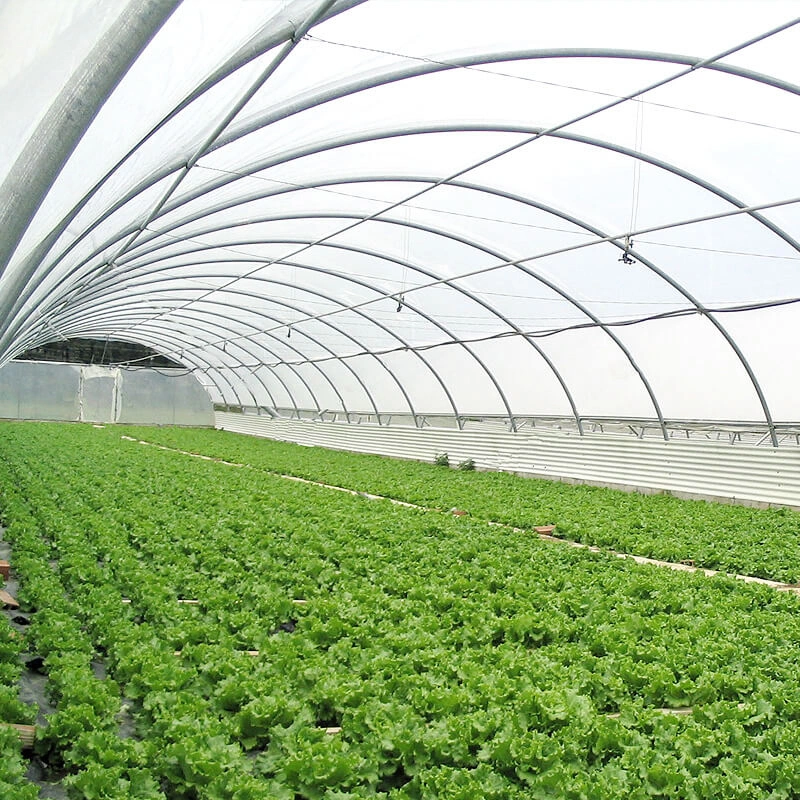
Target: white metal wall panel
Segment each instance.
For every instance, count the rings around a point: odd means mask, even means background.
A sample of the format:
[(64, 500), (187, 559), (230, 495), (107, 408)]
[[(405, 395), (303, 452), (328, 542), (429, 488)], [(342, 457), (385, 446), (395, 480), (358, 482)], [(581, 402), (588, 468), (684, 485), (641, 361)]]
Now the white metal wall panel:
[(451, 464), (472, 457), (477, 467), (652, 492), (664, 491), (683, 496), (721, 499), (748, 504), (778, 504), (800, 508), (800, 449), (790, 448), (753, 447), (695, 440), (642, 440), (629, 436), (601, 433), (579, 436), (573, 433), (535, 430), (517, 432), (458, 430), (344, 424), (280, 419), (252, 414), (216, 412), (216, 428), (303, 444), (432, 462), (437, 453), (448, 452)]

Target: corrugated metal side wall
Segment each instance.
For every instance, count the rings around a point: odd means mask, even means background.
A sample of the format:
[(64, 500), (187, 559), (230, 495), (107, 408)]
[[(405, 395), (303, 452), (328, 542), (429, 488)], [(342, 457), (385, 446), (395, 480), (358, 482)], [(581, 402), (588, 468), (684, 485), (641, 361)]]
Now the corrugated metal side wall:
[(640, 491), (663, 491), (682, 496), (713, 498), (754, 505), (775, 504), (800, 508), (800, 449), (792, 448), (749, 447), (699, 440), (641, 440), (634, 437), (604, 433), (581, 435), (548, 430), (511, 432), (397, 427), (275, 419), (264, 416), (225, 412), (215, 412), (216, 428), (303, 444), (432, 462), (437, 453), (448, 452), (451, 465), (472, 457), (480, 469), (502, 470), (554, 479), (613, 486)]

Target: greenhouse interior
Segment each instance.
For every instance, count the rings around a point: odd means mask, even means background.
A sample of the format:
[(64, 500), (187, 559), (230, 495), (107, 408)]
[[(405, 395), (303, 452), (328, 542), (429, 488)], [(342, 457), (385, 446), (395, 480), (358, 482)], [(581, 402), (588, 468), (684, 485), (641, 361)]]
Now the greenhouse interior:
[(648, 798), (800, 798), (800, 356), (800, 18), (797, 3), (778, 0), (3, 0), (0, 14), (0, 797), (168, 800), (482, 800)]

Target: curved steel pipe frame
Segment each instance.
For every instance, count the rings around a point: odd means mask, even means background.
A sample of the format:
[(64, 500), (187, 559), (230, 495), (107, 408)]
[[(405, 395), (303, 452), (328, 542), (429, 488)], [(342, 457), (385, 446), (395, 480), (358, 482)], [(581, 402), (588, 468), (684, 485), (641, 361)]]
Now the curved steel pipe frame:
[[(607, 334), (624, 355), (641, 381), (651, 401), (665, 439), (668, 438), (664, 417), (657, 399), (648, 379), (620, 338), (582, 303), (556, 284), (528, 268), (515, 264), (515, 268), (527, 274), (566, 300)], [(548, 365), (564, 390), (574, 414), (577, 426), (581, 428), (580, 417), (569, 389), (560, 372), (538, 344), (529, 337), (514, 323), (485, 301), (477, 299), (475, 294), (453, 282), (458, 279), (444, 279), (412, 265), (412, 268), (423, 274), (428, 274), (445, 284), (451, 286), (488, 310), (531, 344)], [(476, 242), (443, 230), (411, 222), (382, 217), (371, 221), (400, 225), (440, 236), (476, 249), (503, 262), (512, 260), (506, 254), (489, 248)], [(341, 213), (299, 215), (303, 219), (331, 218), (358, 219), (357, 215)], [(255, 219), (242, 224), (242, 226), (266, 221), (293, 219), (291, 214), (278, 217)], [(587, 224), (562, 215), (562, 217), (585, 229), (598, 233)], [(512, 199), (517, 199), (510, 195), (484, 187), (483, 191)], [(396, 177), (384, 178), (373, 176), (370, 180), (375, 183), (384, 180), (397, 181)], [(167, 242), (138, 255), (145, 255), (174, 242)], [(504, 403), (510, 412), (510, 407), (499, 385), (497, 389), (504, 399)], [(405, 180), (428, 182), (425, 178), (406, 177)], [(218, 229), (207, 229), (192, 235), (205, 235)], [(297, 190), (292, 187), (275, 192), (279, 194)], [(229, 224), (220, 229), (230, 230), (236, 225)], [(344, 182), (358, 182), (360, 179), (349, 179)], [(449, 186), (460, 186), (455, 182)]]
[[(467, 123), (455, 125), (410, 126), (406, 129), (394, 129), (332, 140), (320, 145), (311, 145), (277, 159), (273, 158), (271, 163), (262, 162), (256, 172), (279, 163), (283, 164), (294, 159), (344, 146), (399, 136), (446, 132), (512, 132), (533, 134), (544, 130), (536, 127)], [(742, 365), (755, 392), (771, 434), (773, 445), (778, 446), (774, 421), (761, 385), (750, 363), (732, 336), (717, 318), (681, 284), (637, 252), (636, 257), (644, 265), (686, 298), (717, 329)], [(597, 147), (639, 160), (666, 171), (692, 183), (740, 209), (747, 209), (748, 205), (731, 194), (698, 176), (669, 163), (619, 145), (585, 136), (561, 132), (549, 134), (551, 138), (568, 140)], [(449, 181), (447, 185), (473, 189), (502, 196), (546, 211), (602, 237), (608, 236), (582, 220), (528, 198), (504, 192), (480, 185), (461, 181)], [(291, 187), (250, 195), (224, 207), (218, 207), (172, 224), (166, 230), (172, 230), (220, 210), (226, 210), (240, 203), (292, 191)], [(750, 210), (747, 215), (779, 237), (800, 254), (800, 243), (757, 211)], [(364, 179), (348, 178), (329, 182), (306, 184), (302, 188), (313, 188), (340, 183), (377, 182), (391, 178), (376, 176)], [(433, 182), (431, 177), (405, 176), (394, 181)], [(224, 185), (239, 180), (241, 176), (225, 176)], [(145, 242), (154, 240), (163, 230), (146, 238)], [(616, 241), (617, 248), (624, 250), (624, 246)]]
[[(536, 342), (526, 335), (515, 323), (476, 294), (420, 266), (374, 250), (332, 243), (319, 245), (363, 254), (409, 268), (420, 274), (441, 281), (488, 311), (529, 343), (552, 371), (564, 392), (574, 416), (578, 429), (582, 430), (582, 422), (575, 403), (567, 384), (548, 355)], [(382, 299), (394, 299), (395, 295), (384, 291), (369, 283), (335, 271), (304, 264), (282, 260), (281, 263), (329, 275), (338, 279), (352, 282), (380, 295)], [(455, 343), (464, 348), (474, 357), (473, 351), (444, 325), (411, 303), (403, 303), (413, 311), (440, 330)], [(128, 276), (132, 279), (137, 279), (146, 274), (156, 274), (160, 269), (142, 273), (141, 267), (157, 263), (161, 260), (177, 257), (175, 254), (135, 265), (136, 272)], [(358, 308), (348, 309), (359, 314), (394, 337), (408, 348), (408, 343), (391, 330), (362, 312)], [(439, 374), (425, 361), (448, 396), (449, 392)], [(219, 246), (208, 246), (193, 248), (188, 252), (197, 252), (215, 249)], [(104, 293), (95, 293), (86, 298), (87, 303), (103, 297)], [(127, 291), (127, 282), (124, 286), (116, 285), (108, 291)], [(338, 299), (332, 296), (319, 294), (332, 302), (342, 305)], [(227, 264), (233, 261), (240, 263), (247, 260), (240, 258), (235, 259), (225, 258)], [(252, 275), (247, 280), (271, 280)], [(463, 240), (453, 237), (455, 241), (469, 245), (468, 240)], [(311, 291), (298, 284), (290, 285), (305, 291)], [(254, 243), (249, 241), (230, 244), (228, 246)], [(273, 243), (273, 239), (268, 242), (259, 240), (258, 244)], [(454, 404), (451, 400), (456, 416), (460, 418)], [(204, 275), (200, 277), (220, 277), (217, 275)], [(487, 370), (487, 376), (492, 380), (491, 372)], [(262, 263), (254, 259), (253, 263)], [(92, 288), (97, 290), (98, 284)], [(421, 358), (421, 354), (413, 351)], [(152, 252), (159, 248), (153, 248)], [(178, 255), (188, 254), (184, 252)], [(478, 363), (483, 366), (479, 359)]]
[[(319, 105), (389, 83), (451, 69), (502, 62), (557, 58), (603, 58), (639, 60), (696, 66), (702, 63), (702, 59), (670, 53), (600, 48), (558, 48), (522, 50), (501, 52), (491, 51), (462, 56), (447, 63), (427, 62), (376, 71), (355, 80), (342, 80), (321, 91), (308, 92), (296, 98), (289, 106), (270, 109), (218, 139), (214, 150), (268, 125)], [(41, 275), (40, 281), (71, 251), (72, 247), (99, 224), (135, 197), (182, 167), (188, 154), (177, 158), (164, 168), (145, 179), (116, 202), (73, 242), (69, 244)], [(31, 277), (64, 232), (94, 194), (116, 170), (116, 165), (70, 211), (47, 239), (45, 249), (39, 248), (26, 260), (25, 271)], [(704, 65), (702, 69), (728, 74), (798, 95), (800, 87), (773, 77), (731, 65), (716, 62)], [(19, 292), (12, 308), (0, 301), (0, 319), (10, 320), (29, 299), (32, 289)], [(161, 122), (118, 163), (123, 163), (165, 121)], [(215, 73), (218, 82), (234, 72), (242, 64), (232, 63), (229, 71)], [(0, 355), (8, 345), (8, 331), (0, 328)], [(162, 211), (169, 213), (174, 206), (168, 203)], [(273, 46), (291, 35), (284, 32), (284, 39), (273, 40)]]
[[(456, 418), (460, 420), (460, 414), (446, 384), (423, 356), (412, 349), (411, 345), (396, 332), (358, 309), (353, 309), (355, 313), (382, 330), (423, 361), (437, 380), (449, 402)], [(274, 283), (292, 288), (297, 288), (304, 292), (320, 297), (334, 304), (345, 307), (338, 298), (301, 285), (278, 281), (272, 278), (254, 277), (250, 280), (266, 283)], [(326, 274), (358, 284), (380, 295), (383, 300), (390, 296), (368, 283), (319, 268), (301, 264), (291, 264), (300, 268)], [(412, 415), (419, 417), (401, 382), (387, 366), (387, 365), (378, 359), (381, 365), (391, 376), (406, 400)], [(453, 344), (461, 344), (451, 333), (434, 318), (414, 308), (413, 304), (408, 304), (409, 308), (451, 337)], [(366, 350), (365, 346), (359, 340), (330, 323), (323, 321), (337, 333), (349, 339), (361, 349)], [(344, 361), (346, 357), (340, 357), (313, 337), (297, 329), (302, 335), (330, 353), (332, 360)], [(182, 280), (180, 277), (165, 276), (145, 285), (149, 291), (154, 285)], [(262, 316), (275, 322), (277, 327), (288, 327), (292, 324), (251, 309), (253, 315)], [(285, 302), (270, 298), (269, 302), (289, 308), (295, 311), (306, 313), (297, 306), (291, 305)], [(130, 284), (126, 284), (125, 299), (143, 296), (148, 292), (130, 292)], [(221, 341), (232, 341), (250, 338), (246, 335), (238, 334), (230, 329), (231, 336)], [(229, 288), (225, 290), (232, 294), (241, 295), (246, 298), (250, 296), (246, 291)], [(219, 277), (218, 273), (209, 273), (194, 277), (208, 278)], [(237, 308), (238, 306), (215, 300), (215, 304)], [(363, 382), (356, 376), (367, 396), (371, 397)], [(131, 276), (131, 280), (142, 277), (141, 272)], [(296, 349), (292, 348), (305, 363), (306, 360)], [(376, 415), (380, 415), (373, 401), (372, 405)], [(80, 310), (71, 312), (71, 316), (78, 313), (80, 319)], [(256, 330), (260, 335), (265, 333), (261, 330)], [(101, 299), (103, 294), (94, 298)], [(214, 341), (208, 345), (216, 345)], [(274, 358), (279, 358), (273, 353)]]
[[(264, 351), (268, 353), (277, 361), (282, 362), (298, 381), (302, 383), (318, 410), (322, 411), (322, 407), (314, 391), (301, 373), (290, 364), (286, 363), (276, 352), (262, 343), (257, 344), (242, 336), (253, 347), (259, 347)], [(347, 416), (350, 412), (343, 398), (336, 385), (324, 371), (317, 365), (312, 365), (338, 398), (343, 412)], [(234, 330), (216, 320), (226, 320), (230, 319), (219, 312), (208, 309), (198, 309), (198, 314), (213, 317), (217, 327), (232, 334)], [(267, 368), (277, 379), (283, 387), (296, 410), (300, 408), (291, 390), (288, 386), (272, 368), (262, 362), (258, 366)], [(87, 319), (91, 320), (95, 316), (99, 316), (105, 320), (109, 319), (107, 309), (96, 311), (92, 314), (80, 316), (75, 325), (80, 326)], [(372, 396), (357, 374), (351, 369), (354, 378), (362, 387), (376, 414), (378, 412)], [(295, 353), (299, 358), (303, 358), (301, 352), (293, 345), (283, 341), (268, 333), (267, 336)], [(135, 307), (129, 308), (122, 304), (113, 311), (124, 311), (127, 317), (142, 316), (136, 313)], [(171, 353), (176, 356), (180, 352), (180, 358), (184, 358), (187, 347), (185, 346), (172, 351), (168, 350), (163, 354)], [(260, 357), (257, 351), (239, 345), (251, 358), (256, 359)], [(333, 352), (308, 334), (302, 334), (323, 349)], [(203, 345), (197, 345), (195, 349), (202, 349), (213, 344), (198, 336)], [(277, 323), (281, 323), (279, 319), (262, 313), (258, 315)], [(215, 305), (223, 306), (233, 309), (241, 308), (233, 304), (220, 302)], [(151, 316), (145, 316), (140, 324), (151, 323), (156, 319)], [(264, 332), (249, 323), (241, 323), (253, 328), (254, 332), (264, 336)], [(268, 396), (274, 401), (274, 397), (258, 376), (257, 379), (265, 389)], [(181, 317), (181, 324), (190, 327), (196, 327), (187, 322), (187, 317)], [(76, 328), (69, 327), (64, 330), (76, 330), (75, 335), (80, 335), (80, 327)], [(116, 335), (119, 329), (115, 326), (110, 333)], [(220, 365), (213, 365), (208, 362), (202, 362), (211, 367)], [(112, 319), (118, 319), (120, 315), (116, 314)], [(246, 292), (239, 293), (246, 296)], [(349, 369), (349, 365), (344, 365)]]
[[(535, 133), (542, 128), (519, 126), (501, 126), (489, 124), (461, 124), (442, 126), (422, 126), (401, 130), (392, 130), (331, 141), (319, 146), (312, 146), (281, 159), (280, 163), (314, 153), (326, 151), (335, 148), (377, 139), (434, 132), (455, 132), (478, 131)], [(773, 444), (777, 444), (774, 422), (763, 390), (748, 360), (726, 328), (682, 285), (637, 253), (637, 259), (680, 293), (706, 317), (723, 337), (742, 365), (755, 392), (772, 435)], [(615, 144), (579, 135), (557, 132), (551, 137), (592, 145), (643, 161), (680, 177), (710, 192), (740, 209), (749, 207), (744, 202), (701, 178), (666, 162)], [(524, 197), (495, 191), (487, 187), (460, 181), (451, 181), (447, 185), (494, 193), (547, 211), (600, 236), (606, 236), (583, 221)], [(800, 252), (800, 244), (779, 227), (755, 211), (747, 211), (748, 215), (781, 238), (795, 250)], [(172, 224), (170, 230), (212, 213), (232, 207), (239, 203), (293, 190), (283, 189), (242, 198), (223, 208), (219, 207)], [(325, 183), (306, 184), (303, 188), (311, 188), (338, 183), (362, 182), (349, 178)], [(433, 178), (406, 176), (395, 180), (431, 182)], [(378, 176), (362, 181), (377, 182), (385, 178)], [(226, 176), (225, 184), (240, 178)], [(159, 234), (153, 234), (145, 240), (152, 241)], [(617, 247), (624, 250), (622, 244), (616, 243)]]
[[(564, 50), (518, 52), (514, 54), (498, 53), (466, 57), (467, 61), (473, 59), (475, 64), (538, 58), (585, 57), (628, 58), (676, 63), (697, 64), (702, 60), (668, 54), (645, 53), (638, 51)], [(418, 73), (419, 65), (411, 69), (385, 71), (381, 77), (372, 77), (349, 82), (347, 91), (342, 92), (342, 85), (338, 96), (333, 89), (329, 89), (324, 93), (316, 95), (316, 99), (307, 108), (350, 94), (400, 79), (468, 65), (463, 58), (446, 65), (436, 64), (424, 64), (425, 69)], [(764, 75), (718, 63), (703, 65), (703, 68), (729, 73), (797, 94), (798, 90), (796, 86)], [(771, 425), (769, 411), (765, 399), (755, 376), (737, 345), (712, 315), (705, 310), (705, 314), (726, 338), (745, 367), (765, 410), (768, 421)], [(220, 136), (215, 145), (209, 148), (209, 152), (239, 138), (249, 132), (256, 130), (274, 120), (265, 121), (262, 115), (252, 131), (245, 131), (241, 126), (231, 128), (227, 136)], [(26, 296), (17, 298), (23, 305), (36, 289), (35, 285), (25, 292)], [(303, 110), (302, 102), (293, 104), (291, 114)], [(167, 213), (172, 207), (165, 203), (162, 210)], [(213, 189), (205, 186), (201, 195)], [(770, 228), (770, 223), (762, 219), (760, 222)], [(178, 198), (181, 204), (187, 202), (186, 198)], [(704, 312), (700, 304), (695, 303), (699, 311)], [(54, 262), (49, 269), (53, 269), (58, 262)], [(248, 125), (252, 126), (254, 121), (248, 121)], [(686, 294), (687, 299), (692, 300), (691, 296)], [(772, 430), (774, 445), (774, 424)], [(169, 169), (164, 175), (171, 174)], [(776, 226), (772, 230), (777, 233)], [(92, 195), (86, 195), (85, 200)], [(655, 272), (655, 266), (650, 265)], [(662, 272), (662, 277), (667, 278)]]
[[(331, 378), (316, 364), (309, 362), (297, 347), (269, 332), (258, 328), (250, 323), (239, 320), (241, 324), (252, 328), (255, 334), (266, 336), (295, 353), (302, 363), (309, 363), (315, 367), (337, 396), (345, 414), (349, 414), (346, 403)], [(332, 360), (339, 361), (348, 370), (364, 392), (378, 419), (380, 414), (371, 392), (357, 372), (331, 349), (316, 338), (304, 331), (297, 329), (298, 334), (312, 342), (321, 349), (329, 353)], [(303, 382), (320, 411), (321, 406), (307, 382), (293, 365), (280, 358), (276, 352), (251, 340), (249, 335), (236, 334), (233, 329), (219, 325), (231, 335), (220, 341), (229, 342), (244, 340), (248, 341), (255, 347), (260, 347), (286, 366)], [(408, 405), (410, 413), (416, 418), (416, 411), (402, 384), (377, 355), (371, 354), (378, 363), (390, 376), (397, 385)], [(165, 276), (158, 281), (148, 284), (148, 290), (139, 293), (126, 291), (123, 300), (123, 305), (114, 307), (126, 309), (129, 300), (142, 296), (146, 296), (154, 285), (181, 279)], [(274, 322), (277, 327), (291, 327), (290, 323), (285, 322), (262, 311), (247, 309), (254, 315)], [(357, 346), (363, 348), (361, 342), (331, 323), (325, 321), (327, 325), (338, 334), (348, 339)], [(302, 313), (307, 313), (298, 306), (270, 298), (271, 303)], [(216, 301), (212, 304), (239, 311), (240, 306), (222, 301)], [(244, 290), (229, 289), (229, 294), (240, 295), (245, 299), (251, 296)], [(206, 341), (202, 347), (216, 347), (216, 342)], [(302, 290), (329, 299), (326, 295), (307, 289)], [(78, 315), (79, 319), (84, 319), (87, 315), (81, 315), (79, 311), (73, 311), (70, 316)], [(206, 309), (198, 309), (198, 313), (213, 314), (217, 313)], [(106, 314), (108, 309), (107, 305), (102, 312), (98, 310), (95, 314)], [(159, 317), (147, 316), (145, 321), (153, 321)], [(254, 352), (249, 352), (254, 360), (260, 357)], [(171, 291), (194, 291), (191, 289), (185, 288)], [(182, 309), (178, 308), (168, 312), (174, 314)], [(185, 317), (181, 316), (181, 324), (184, 324)], [(212, 275), (205, 275), (201, 277), (215, 277)], [(119, 335), (118, 327), (114, 335)], [(258, 366), (268, 366), (262, 362)]]
[[(226, 379), (222, 375), (222, 382), (211, 380), (211, 384), (219, 394), (221, 399), (226, 402), (224, 389), (220, 388), (220, 383), (227, 385), (237, 404), (241, 405), (242, 401), (233, 385)], [(209, 367), (198, 360), (193, 366), (187, 367), (193, 372), (198, 371), (208, 376)], [(98, 336), (102, 338), (106, 336), (108, 331), (99, 327), (95, 332), (87, 328), (87, 332)], [(137, 338), (133, 340), (148, 347), (151, 343), (145, 338)], [(184, 360), (191, 363), (192, 359), (188, 357)], [(175, 332), (167, 332), (171, 334)]]
[[(593, 232), (602, 236), (602, 232), (593, 229), (584, 222), (563, 214), (563, 213), (521, 197), (508, 194), (509, 193), (498, 193), (502, 196), (530, 205), (549, 211), (550, 213), (554, 213), (567, 220), (586, 229), (590, 229)], [(627, 353), (627, 351), (615, 335), (607, 330), (599, 319), (592, 314), (580, 304), (558, 287), (546, 281), (544, 281), (551, 289), (557, 292), (570, 301), (590, 318), (609, 333), (618, 345), (622, 347), (623, 351)], [(640, 377), (648, 388), (650, 396), (655, 402), (655, 406), (659, 415), (659, 419), (665, 438), (668, 436), (663, 423), (663, 415), (660, 415), (660, 410), (657, 401), (655, 401), (655, 395), (649, 387), (649, 383), (644, 375), (635, 363), (636, 362), (632, 362), (632, 365)], [(478, 189), (482, 191), (499, 194), (494, 190), (472, 184), (464, 184), (460, 182), (455, 182), (450, 185), (457, 186), (461, 186), (464, 188)], [(171, 244), (173, 242), (163, 243), (163, 244), (146, 249), (143, 253), (141, 252), (131, 256), (129, 260), (132, 261), (137, 257), (141, 257), (141, 255), (146, 254)], [(430, 180), (426, 177), (420, 178), (416, 178), (413, 176), (405, 176), (405, 179), (410, 181), (415, 180), (426, 181)], [(537, 279), (541, 278), (526, 268), (517, 265), (518, 268), (523, 270)], [(217, 229), (208, 229), (192, 235), (202, 235)], [(286, 189), (271, 193), (274, 194), (279, 194), (288, 191), (294, 191), (297, 189)], [(371, 177), (373, 178), (363, 180), (376, 181), (381, 180), (381, 177)], [(383, 178), (387, 180), (398, 180), (394, 175), (389, 178)], [(503, 254), (494, 254), (499, 258), (503, 259)], [(672, 283), (668, 277), (662, 275), (668, 282)], [(488, 308), (498, 314), (487, 304), (483, 304)], [(474, 246), (474, 242), (463, 242)], [(687, 299), (693, 300), (686, 292)], [(339, 181), (330, 181), (327, 183), (334, 183)], [(355, 182), (348, 178), (348, 182)], [(259, 220), (252, 220), (248, 222), (255, 222)], [(632, 361), (632, 359), (629, 355), (629, 360)], [(230, 228), (234, 226), (226, 226)], [(695, 304), (697, 306), (696, 301)]]
[[(466, 125), (430, 126), (380, 132), (369, 136), (360, 136), (332, 141), (320, 146), (307, 147), (304, 151), (287, 154), (280, 163), (305, 155), (374, 139), (434, 132), (494, 131), (531, 133), (541, 129), (531, 127), (470, 124)], [(553, 137), (600, 147), (640, 160), (670, 172), (714, 194), (739, 208), (747, 208), (746, 204), (714, 185), (669, 163), (635, 152), (621, 146), (583, 136), (557, 132)], [(709, 319), (725, 339), (743, 366), (759, 400), (770, 430), (774, 433), (774, 422), (760, 384), (744, 354), (719, 320), (705, 310), (701, 303), (681, 285), (653, 264), (637, 254), (643, 264), (678, 291)], [(490, 188), (460, 181), (453, 181), (447, 184), (497, 194), (545, 210), (598, 235), (604, 235), (583, 221), (529, 199), (496, 191)], [(294, 188), (285, 188), (248, 196), (191, 216), (172, 224), (166, 230), (173, 230), (216, 211), (229, 209), (240, 203), (297, 190)], [(432, 182), (432, 178), (409, 176), (395, 177), (376, 176), (369, 178), (349, 178), (305, 185), (301, 188), (312, 188), (344, 182), (377, 182), (381, 180)], [(800, 245), (791, 237), (757, 212), (751, 211), (747, 213), (800, 252)], [(131, 254), (127, 260), (118, 260), (121, 265), (142, 255), (142, 251)], [(163, 230), (144, 238), (143, 245), (165, 232)], [(226, 176), (226, 185), (242, 176)]]
[[(235, 373), (240, 366), (229, 366), (222, 363), (212, 363), (206, 358), (191, 358), (188, 353), (200, 348), (203, 340), (201, 335), (195, 334), (191, 340), (184, 338), (167, 348), (185, 362), (192, 362), (194, 366), (188, 367), (193, 371), (200, 371), (206, 374), (213, 372), (223, 377), (225, 383), (234, 395), (236, 405), (260, 407), (263, 405), (256, 397), (246, 380)], [(96, 327), (86, 327), (82, 324), (76, 328), (75, 335), (99, 335), (105, 337), (114, 333), (114, 327), (108, 327), (118, 319), (127, 321), (135, 317), (135, 312), (129, 309), (126, 313), (116, 315), (108, 319), (95, 323)], [(140, 333), (134, 339), (148, 345), (164, 340), (164, 333), (171, 330), (169, 326), (164, 324), (146, 324), (153, 321), (144, 319), (139, 326)], [(246, 403), (229, 380), (223, 376), (227, 370), (232, 372), (245, 387), (252, 398), (252, 404)], [(268, 365), (261, 365), (272, 373), (274, 378), (283, 386), (296, 413), (301, 407), (294, 398), (292, 391), (281, 377), (278, 372)], [(258, 375), (254, 374), (255, 378), (264, 388), (273, 408), (278, 407), (272, 394)], [(203, 332), (207, 330), (184, 319), (180, 321), (185, 328)], [(320, 413), (322, 408), (310, 387), (306, 383), (306, 388), (312, 401)], [(227, 404), (224, 390), (212, 378), (212, 382)], [(348, 416), (352, 413), (345, 406), (341, 412)], [(219, 326), (218, 322), (214, 321), (208, 324)], [(156, 332), (148, 335), (147, 330)], [(303, 378), (298, 376), (302, 383)]]
[[(573, 414), (578, 430), (582, 432), (582, 420), (568, 386), (549, 356), (512, 321), (489, 304), (478, 295), (414, 263), (376, 250), (338, 243), (326, 242), (317, 246), (362, 254), (406, 268), (441, 282), (487, 310), (528, 341), (547, 364), (555, 376), (564, 392)], [(201, 245), (184, 251), (137, 263), (135, 267), (136, 272), (127, 276), (131, 280), (136, 280), (145, 276), (191, 265), (217, 263), (220, 259), (199, 262), (194, 260), (189, 264), (177, 264), (143, 272), (142, 267), (157, 264), (175, 258), (216, 249), (220, 245)], [(396, 299), (396, 293), (388, 293), (356, 277), (324, 268), (282, 260), (282, 264), (324, 274), (353, 283), (381, 295), (385, 299)], [(435, 318), (425, 313), (411, 302), (404, 302), (404, 305), (448, 336), (453, 344), (465, 345), (450, 330)], [(249, 244), (309, 244), (311, 239), (275, 239), (229, 243), (228, 247)], [(419, 352), (409, 349), (427, 365), (449, 399), (456, 417), (461, 418), (446, 384)], [(364, 317), (409, 348), (409, 344), (396, 333), (373, 318), (365, 314), (357, 306), (350, 311)], [(231, 258), (226, 255), (225, 263), (265, 263), (260, 259), (243, 257)], [(258, 281), (271, 281), (252, 274), (247, 280)], [(335, 303), (341, 303), (338, 299), (329, 295), (320, 295)], [(217, 273), (199, 275), (203, 278), (220, 277)], [(105, 293), (93, 294), (89, 301), (103, 297)], [(114, 290), (120, 290), (130, 285), (126, 283), (123, 287), (115, 285)], [(291, 284), (304, 291), (308, 291), (307, 287)]]

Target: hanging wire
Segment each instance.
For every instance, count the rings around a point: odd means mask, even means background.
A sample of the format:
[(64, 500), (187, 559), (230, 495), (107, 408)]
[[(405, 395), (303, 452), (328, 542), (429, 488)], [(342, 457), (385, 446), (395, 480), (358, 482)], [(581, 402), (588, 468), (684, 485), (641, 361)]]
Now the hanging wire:
[(398, 313), (402, 310), (404, 303), (404, 299), (407, 283), (407, 278), (410, 249), (410, 228), (408, 223), (410, 223), (410, 208), (404, 205), (403, 214), (406, 223), (403, 227), (403, 242), (402, 259), (403, 263), (402, 272), (401, 289), (396, 310)]
[(291, 271), (291, 275), (290, 282), (291, 286), (290, 291), (290, 298), (291, 304), (287, 309), (287, 314), (289, 321), (287, 329), (287, 338), (290, 338), (292, 333), (293, 309), (297, 308), (296, 299), (297, 277), (297, 265), (293, 264)]
[(633, 170), (631, 196), (631, 214), (628, 229), (629, 233), (624, 238), (624, 245), (625, 249), (619, 261), (629, 265), (635, 263), (635, 259), (629, 254), (634, 245), (631, 234), (636, 228), (639, 207), (641, 174), (641, 160), (638, 156), (642, 150), (643, 126), (643, 104), (641, 98), (635, 98), (633, 102), (636, 109), (634, 144), (633, 150), (636, 155), (633, 159)]
[[(633, 159), (633, 174), (631, 204), (631, 215), (629, 227), (629, 231), (635, 231), (638, 214), (640, 191), (641, 165), (641, 159), (637, 157)], [(641, 98), (636, 98), (633, 102), (636, 109), (636, 122), (634, 150), (637, 156), (642, 153), (642, 147), (644, 116), (643, 104)]]
[[(321, 37), (307, 33), (304, 39), (311, 42), (316, 42), (338, 47), (386, 55), (402, 59), (423, 63), (440, 65), (444, 67), (485, 74), (495, 77), (553, 87), (601, 97), (622, 98), (620, 94), (554, 81), (550, 81), (502, 71), (498, 68), (491, 68), (436, 59), (337, 41)], [(731, 116), (698, 109), (650, 100), (640, 100), (647, 105), (692, 115), (731, 122), (793, 134), (800, 135), (800, 129), (770, 124), (763, 121)]]

